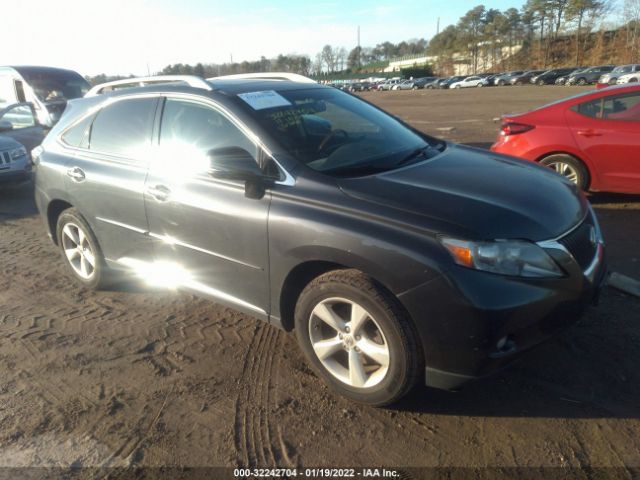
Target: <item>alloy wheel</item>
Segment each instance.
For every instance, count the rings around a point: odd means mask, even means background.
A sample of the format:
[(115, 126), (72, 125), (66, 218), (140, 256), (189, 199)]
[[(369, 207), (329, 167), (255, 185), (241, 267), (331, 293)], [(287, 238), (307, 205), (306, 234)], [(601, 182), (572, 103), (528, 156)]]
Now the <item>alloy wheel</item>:
[(309, 323), (309, 336), (313, 350), (323, 366), (332, 376), (351, 387), (362, 388), (370, 388), (380, 383), (385, 377), (389, 369), (390, 357), (389, 345), (379, 324), (361, 305), (348, 299), (335, 297), (326, 299), (317, 304), (312, 311)]
[(91, 279), (95, 273), (96, 258), (85, 232), (76, 224), (70, 222), (65, 224), (62, 230), (62, 244), (67, 260), (77, 275), (86, 280)]
[(565, 177), (572, 182), (577, 184), (579, 175), (574, 167), (568, 163), (560, 161), (555, 161), (547, 164), (548, 167), (553, 169), (557, 173)]

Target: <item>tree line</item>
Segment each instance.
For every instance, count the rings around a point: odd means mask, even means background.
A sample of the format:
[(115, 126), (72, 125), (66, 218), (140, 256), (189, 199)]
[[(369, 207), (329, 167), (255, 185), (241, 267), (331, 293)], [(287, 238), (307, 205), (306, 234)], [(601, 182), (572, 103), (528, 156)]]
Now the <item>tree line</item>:
[[(521, 9), (511, 8), (504, 11), (479, 5), (471, 9), (454, 25), (449, 25), (430, 40), (428, 50), (429, 55), (436, 56), (441, 70), (450, 70), (454, 63), (466, 63), (474, 74), (483, 65), (496, 66), (501, 69), (517, 68), (523, 61), (513, 54), (515, 45), (523, 47), (529, 67), (543, 68), (560, 64), (580, 65), (589, 62), (585, 54), (597, 39), (593, 36), (594, 30), (602, 26), (602, 21), (615, 7), (613, 0), (527, 0)], [(611, 52), (621, 61), (638, 61), (638, 40), (640, 36), (640, 0), (624, 0), (622, 12), (623, 25), (620, 30), (626, 41), (617, 41), (628, 54), (623, 56), (620, 52)]]

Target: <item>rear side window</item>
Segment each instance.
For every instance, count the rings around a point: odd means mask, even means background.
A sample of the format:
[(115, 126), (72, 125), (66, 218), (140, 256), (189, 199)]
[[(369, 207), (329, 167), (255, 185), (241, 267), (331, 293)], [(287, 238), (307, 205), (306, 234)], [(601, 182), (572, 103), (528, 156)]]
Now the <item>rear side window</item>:
[(65, 132), (61, 137), (62, 141), (69, 146), (80, 148), (87, 148), (89, 144), (89, 131), (93, 120), (95, 117), (95, 113), (85, 118), (67, 130)]
[(149, 147), (151, 139), (151, 135), (156, 103), (156, 98), (134, 98), (118, 101), (103, 108), (97, 115), (91, 129), (89, 146), (91, 150), (131, 158), (139, 158), (143, 150)]
[(633, 122), (640, 122), (640, 93), (632, 93), (634, 94), (619, 95), (604, 97), (572, 107), (573, 110), (580, 114), (591, 118)]

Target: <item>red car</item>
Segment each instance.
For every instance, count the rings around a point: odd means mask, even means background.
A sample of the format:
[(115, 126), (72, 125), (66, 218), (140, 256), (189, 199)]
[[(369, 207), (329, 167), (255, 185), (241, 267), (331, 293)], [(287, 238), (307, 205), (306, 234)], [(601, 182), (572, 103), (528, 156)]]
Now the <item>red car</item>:
[(503, 121), (498, 139), (491, 147), (492, 151), (510, 155), (549, 166), (570, 179), (584, 190), (630, 193), (640, 193), (640, 84), (614, 86), (582, 94), (547, 105), (527, 113), (503, 116)]

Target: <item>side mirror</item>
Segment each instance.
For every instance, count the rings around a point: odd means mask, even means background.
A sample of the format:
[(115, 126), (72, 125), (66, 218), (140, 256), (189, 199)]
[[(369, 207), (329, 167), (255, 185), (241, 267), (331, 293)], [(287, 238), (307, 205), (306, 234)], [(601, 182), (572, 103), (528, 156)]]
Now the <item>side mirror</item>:
[(2, 132), (9, 131), (13, 129), (13, 127), (12, 123), (6, 120), (0, 120), (0, 132)]
[(265, 176), (253, 157), (249, 152), (242, 148), (238, 147), (224, 147), (210, 150), (207, 154), (210, 164), (210, 175), (217, 178), (245, 181), (255, 181)]

